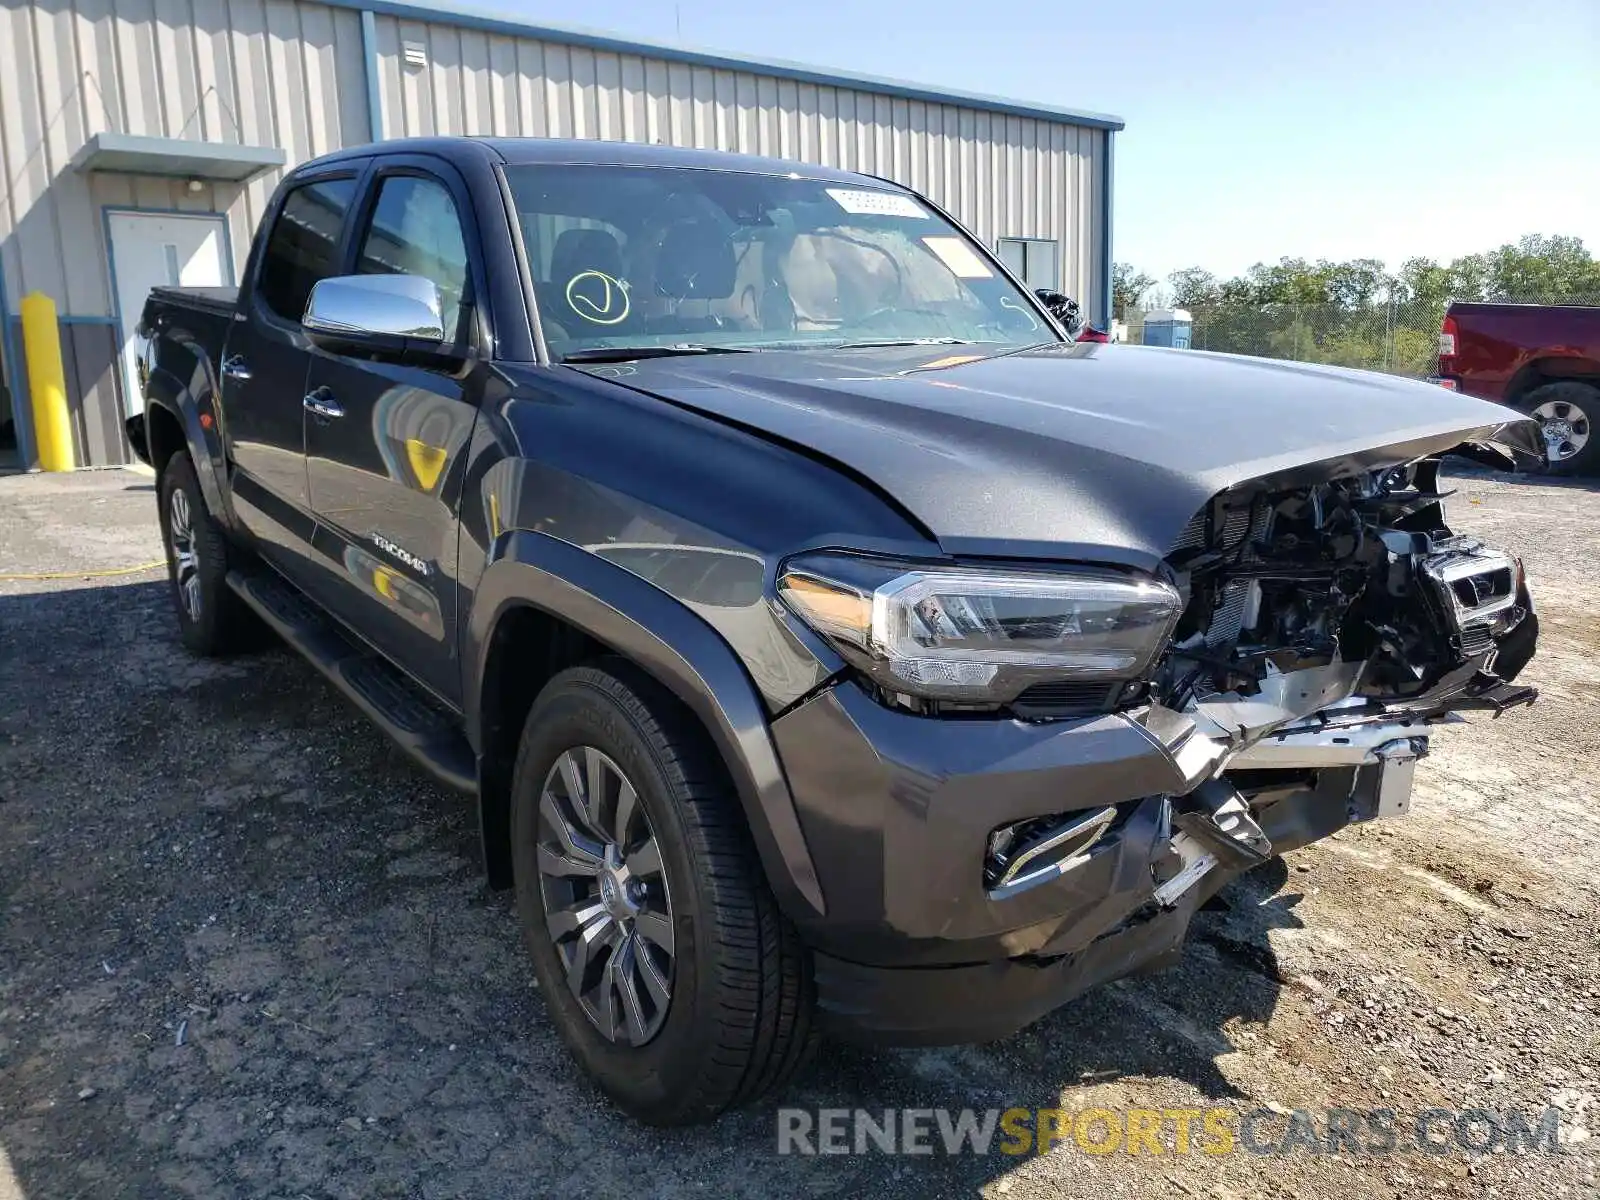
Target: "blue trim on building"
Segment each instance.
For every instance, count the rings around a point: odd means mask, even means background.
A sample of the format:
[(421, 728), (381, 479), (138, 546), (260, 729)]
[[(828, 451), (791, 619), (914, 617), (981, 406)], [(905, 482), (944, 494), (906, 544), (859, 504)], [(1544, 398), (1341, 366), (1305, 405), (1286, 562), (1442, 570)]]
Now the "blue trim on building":
[(332, 6), (391, 16), (403, 20), (444, 24), (512, 36), (521, 36), (612, 53), (638, 55), (724, 70), (742, 71), (824, 86), (844, 87), (867, 92), (1107, 130), (1124, 129), (1124, 119), (1114, 115), (1037, 104), (985, 94), (941, 89), (913, 82), (879, 76), (834, 71), (785, 60), (754, 58), (639, 39), (632, 39), (593, 30), (530, 22), (460, 6), (447, 0), (426, 6), (393, 0), (325, 0)]
[(1103, 295), (1102, 300), (1102, 329), (1109, 335), (1114, 313), (1113, 281), (1114, 269), (1113, 230), (1114, 204), (1114, 155), (1115, 133), (1109, 130), (1105, 134), (1102, 174), (1102, 221), (1103, 225), (1101, 273)]
[(385, 136), (382, 107), (375, 16), (371, 9), (363, 9), (360, 14), (361, 41), (364, 60), (368, 114), (372, 142), (382, 141)]
[(58, 324), (65, 325), (110, 326), (116, 326), (119, 320), (113, 315), (96, 316), (92, 315), (58, 315)]

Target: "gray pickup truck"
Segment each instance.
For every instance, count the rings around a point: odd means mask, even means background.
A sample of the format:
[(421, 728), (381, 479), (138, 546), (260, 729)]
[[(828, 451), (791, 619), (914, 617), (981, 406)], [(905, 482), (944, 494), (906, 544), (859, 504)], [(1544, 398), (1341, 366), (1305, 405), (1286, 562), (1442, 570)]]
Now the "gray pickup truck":
[(475, 797), (489, 881), (512, 887), (546, 1010), (579, 1062), (626, 1111), (658, 1124), (700, 1121), (784, 1082), (822, 1029), (883, 1043), (928, 1044), (1004, 1037), (1090, 987), (1175, 955), (1196, 909), (1238, 873), (1354, 822), (1402, 812), (1432, 724), (1532, 700), (1514, 680), (1533, 652), (1538, 626), (1518, 558), (1448, 530), (1437, 480), (1440, 455), (1539, 456), (1538, 426), (1493, 403), (1375, 375), (1225, 356), (1077, 343), (992, 254), (925, 199), (885, 181), (794, 163), (610, 143), (443, 139), (351, 149), (298, 167), (275, 192), (237, 291), (156, 290), (144, 311), (146, 413), (129, 424), (138, 452), (159, 471), (158, 502), (181, 638), (197, 654), (236, 652), (265, 624), (306, 657), (427, 772)]

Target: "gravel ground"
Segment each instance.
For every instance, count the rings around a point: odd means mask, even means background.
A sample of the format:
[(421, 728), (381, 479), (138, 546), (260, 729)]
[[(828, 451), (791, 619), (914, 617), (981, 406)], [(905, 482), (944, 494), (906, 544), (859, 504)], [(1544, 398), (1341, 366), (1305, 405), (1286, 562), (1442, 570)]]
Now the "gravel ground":
[[(893, 1196), (1594, 1196), (1600, 1109), (1600, 922), (1596, 915), (1597, 840), (1600, 491), (1476, 475), (1459, 478), (1452, 519), (1525, 555), (1544, 623), (1540, 655), (1529, 671), (1542, 703), (1438, 738), (1408, 818), (1349, 831), (1239, 881), (1201, 918), (1177, 968), (1102, 989), (1008, 1041), (974, 1048), (878, 1052), (827, 1046), (784, 1102), (804, 1107), (1303, 1108), (1562, 1108), (1570, 1141), (1563, 1155), (1087, 1155), (1071, 1145), (1037, 1157), (777, 1156), (773, 1105), (731, 1115), (710, 1129), (660, 1134), (619, 1119), (576, 1074), (546, 1020), (506, 897), (481, 886), (470, 806), (424, 779), (304, 664), (282, 649), (219, 665), (182, 653), (161, 574), (0, 581), (0, 1200), (114, 1196)], [(0, 575), (134, 567), (159, 556), (149, 477), (108, 473), (0, 478)]]

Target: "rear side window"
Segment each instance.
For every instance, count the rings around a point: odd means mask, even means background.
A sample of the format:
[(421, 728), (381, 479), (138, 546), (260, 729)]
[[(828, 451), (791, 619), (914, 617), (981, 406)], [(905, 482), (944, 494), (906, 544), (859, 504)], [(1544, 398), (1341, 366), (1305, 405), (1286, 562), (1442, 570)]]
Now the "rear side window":
[(355, 179), (335, 179), (306, 184), (290, 190), (265, 247), (257, 290), (261, 298), (276, 315), (297, 323), (301, 321), (314, 283), (333, 274), (340, 231), (355, 194)]
[(359, 274), (410, 274), (430, 280), (439, 288), (445, 343), (455, 343), (468, 275), (467, 257), (460, 218), (449, 190), (435, 179), (404, 175), (383, 178), (370, 224), (361, 239), (357, 268)]

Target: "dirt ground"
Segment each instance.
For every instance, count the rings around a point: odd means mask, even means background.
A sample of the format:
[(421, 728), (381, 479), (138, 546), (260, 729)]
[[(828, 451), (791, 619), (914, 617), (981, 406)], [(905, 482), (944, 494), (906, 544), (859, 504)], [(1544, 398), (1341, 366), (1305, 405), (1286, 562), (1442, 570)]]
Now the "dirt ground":
[[(1352, 830), (1239, 881), (1198, 921), (1179, 967), (1102, 989), (1003, 1043), (930, 1052), (826, 1048), (782, 1102), (802, 1107), (1312, 1108), (1561, 1108), (1568, 1142), (1564, 1154), (1087, 1155), (1071, 1144), (1045, 1156), (777, 1156), (773, 1103), (686, 1133), (646, 1131), (617, 1116), (575, 1072), (546, 1020), (506, 897), (481, 885), (470, 806), (426, 781), (302, 662), (283, 649), (220, 664), (194, 661), (180, 649), (162, 574), (0, 581), (0, 1200), (127, 1196), (437, 1197), (610, 1196), (1338, 1197), (1595, 1195), (1600, 1095), (1600, 746), (1600, 489), (1475, 475), (1455, 479), (1454, 523), (1524, 554), (1543, 621), (1540, 655), (1529, 670), (1540, 704), (1439, 735), (1408, 817)], [(135, 567), (160, 555), (149, 478), (118, 472), (0, 478), (0, 575)]]

